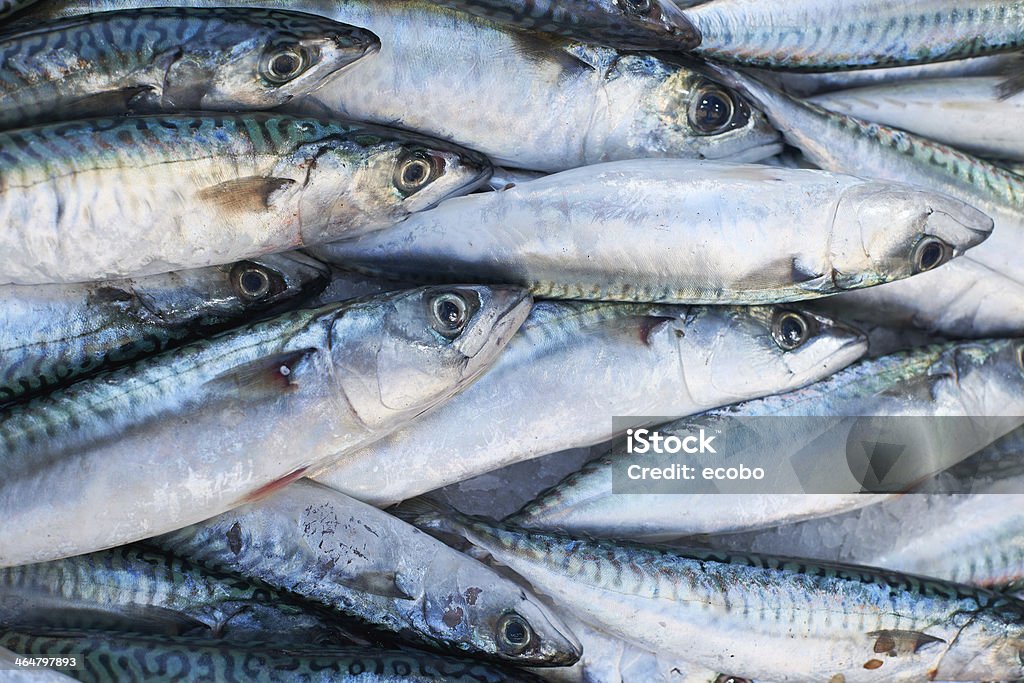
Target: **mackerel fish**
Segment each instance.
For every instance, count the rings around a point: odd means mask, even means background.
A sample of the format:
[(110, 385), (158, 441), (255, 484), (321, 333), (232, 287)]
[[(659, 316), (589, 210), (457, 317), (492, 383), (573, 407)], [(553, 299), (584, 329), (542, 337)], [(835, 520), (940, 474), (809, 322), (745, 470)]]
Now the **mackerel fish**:
[(0, 402), (35, 394), (76, 380), (85, 375), (131, 361), (143, 355), (157, 353), (201, 335), (214, 333), (255, 315), (264, 315), (295, 307), (327, 286), (331, 273), (325, 265), (298, 253), (264, 256), (254, 260), (126, 280), (114, 280), (85, 284), (55, 285), (0, 285), (0, 360)]
[[(817, 383), (789, 393), (765, 397), (659, 427), (657, 431), (665, 436), (694, 434), (703, 429), (711, 433), (724, 424), (724, 438), (729, 439), (729, 420), (743, 417), (858, 417), (958, 418), (919, 420), (908, 426), (926, 450), (919, 454), (913, 446), (887, 474), (889, 479), (917, 483), (962, 461), (1024, 422), (1024, 339), (940, 344), (861, 361)], [(856, 420), (836, 421), (836, 426), (822, 426), (819, 420), (780, 420), (778, 429), (757, 429), (757, 450), (771, 454), (781, 467), (811, 447), (815, 461), (792, 465), (800, 472), (826, 471), (837, 482), (845, 470), (854, 493), (760, 493), (624, 494), (613, 491), (613, 470), (638, 460), (621, 446), (598, 458), (545, 493), (507, 521), (523, 527), (558, 530), (607, 538), (655, 539), (750, 530), (833, 514), (881, 501), (888, 496), (880, 493), (859, 493), (859, 482), (849, 470), (847, 444)]]
[(42, 123), (127, 113), (191, 110), (268, 110), (317, 89), (347, 66), (379, 49), (379, 40), (368, 31), (315, 16), (292, 12), (214, 8), (204, 9), (164, 8), (99, 13), (47, 22), (37, 22), (6, 32), (0, 42), (0, 129), (12, 129)]
[(336, 648), (321, 646), (282, 646), (272, 642), (240, 644), (201, 638), (171, 637), (103, 631), (37, 630), (30, 632), (0, 630), (0, 645), (22, 655), (76, 659), (73, 676), (82, 683), (108, 683), (112, 681), (152, 681), (156, 683), (221, 683), (225, 681), (245, 681), (249, 683), (446, 683), (543, 683), (543, 679), (526, 672), (496, 665), (413, 650), (375, 650), (363, 648)]
[[(506, 189), (448, 200), (389, 229), (314, 249), (311, 253), (348, 269), (407, 280), (454, 282), (465, 280), (514, 284), (528, 288), (534, 296), (552, 299), (753, 305), (799, 301), (890, 282), (937, 268), (988, 238), (993, 221), (975, 208), (946, 196), (895, 183), (877, 182), (819, 171), (687, 160), (648, 159), (600, 164), (554, 174)], [(750, 248), (761, 243), (773, 244), (772, 249)]]
[(303, 604), (260, 582), (200, 567), (166, 553), (139, 547), (128, 546), (49, 562), (0, 569), (0, 628), (73, 628), (104, 629), (176, 635), (198, 635), (241, 642), (273, 640), (282, 643), (308, 644), (312, 642), (340, 644), (345, 641), (327, 611)]
[(0, 410), (0, 516), (6, 521), (0, 535), (0, 566), (13, 566), (101, 550), (181, 528), (250, 502), (297, 478), (331, 458), (374, 441), (465, 387), (491, 364), (530, 311), (530, 300), (521, 289), (462, 286), (413, 290), (286, 314), (226, 332), (76, 383), (46, 396)]
[(387, 227), (451, 195), (470, 191), (490, 174), (488, 162), (479, 155), (411, 135), (372, 127), (263, 113), (243, 115), (180, 115), (98, 119), (0, 133), (0, 247), (6, 256), (0, 267), (0, 283), (29, 284), (66, 283), (133, 277), (234, 262)]
[(581, 649), (573, 634), (553, 612), (520, 585), (386, 513), (310, 481), (299, 481), (263, 500), (236, 509), (209, 520), (155, 539), (154, 543), (201, 564), (265, 581), (269, 584), (350, 615), (374, 631), (400, 635), (407, 642), (530, 666), (563, 666), (577, 661)]
[(1024, 603), (984, 590), (915, 576), (856, 566), (656, 547), (535, 532), (428, 508), (416, 500), (401, 514), (423, 528), (460, 537), (515, 572), (585, 622), (647, 649), (680, 657), (714, 671), (732, 671), (734, 675), (783, 683), (817, 683), (840, 680), (849, 683), (917, 683), (928, 680), (955, 681), (1014, 680), (1024, 676)]
[(672, 0), (590, 0), (567, 2), (560, 0), (441, 0), (439, 4), (503, 24), (527, 30), (557, 34), (587, 43), (595, 43), (625, 50), (659, 50), (687, 51), (695, 47), (701, 42), (699, 33)]
[(968, 78), (922, 79), (908, 82), (844, 90), (814, 97), (810, 101), (823, 108), (907, 131), (984, 157), (1024, 161), (1024, 141), (1016, 124), (1024, 114), (1024, 92), (1004, 97), (1002, 90), (1006, 80), (998, 76)]
[(381, 39), (381, 51), (357, 62), (313, 94), (287, 104), (289, 112), (364, 121), (415, 131), (480, 151), (497, 164), (551, 173), (598, 162), (649, 157), (674, 157), (756, 161), (780, 151), (780, 137), (761, 114), (699, 67), (681, 66), (673, 59), (582, 44), (509, 28), (422, 0), (57, 0), (28, 13), (36, 20), (113, 9), (168, 5), (249, 7), (254, 6), (307, 12), (368, 29)]
[[(600, 443), (614, 436), (614, 430), (645, 424), (654, 416), (687, 416), (743, 400), (796, 388), (827, 376), (860, 358), (867, 350), (861, 333), (831, 320), (784, 307), (741, 308), (559, 302), (540, 302), (493, 368), (470, 387), (408, 427), (314, 474), (318, 481), (373, 505), (384, 506), (512, 464), (563, 450)], [(622, 424), (613, 427), (611, 416), (622, 416)]]
[[(990, 216), (996, 221), (993, 236), (967, 256), (938, 271), (864, 291), (841, 294), (839, 301), (863, 301), (872, 307), (900, 305), (912, 308), (915, 321), (942, 334), (976, 337), (1014, 335), (1024, 329), (1024, 310), (1011, 302), (1024, 300), (1024, 267), (1015, 256), (1024, 239), (1024, 178), (997, 166), (937, 142), (879, 124), (864, 121), (802, 102), (769, 88), (750, 76), (716, 67), (721, 76), (761, 105), (793, 146), (797, 146), (811, 162), (827, 170), (911, 184), (960, 199)], [(1001, 293), (997, 306), (986, 299), (990, 289)]]
[(768, 3), (761, 0), (714, 0), (684, 12), (702, 34), (702, 44), (694, 51), (710, 60), (771, 69), (817, 71), (887, 67), (945, 61), (1018, 50), (1024, 46), (1024, 4), (1018, 0), (907, 0), (895, 3), (882, 0), (840, 0), (832, 2), (817, 0), (788, 0)]

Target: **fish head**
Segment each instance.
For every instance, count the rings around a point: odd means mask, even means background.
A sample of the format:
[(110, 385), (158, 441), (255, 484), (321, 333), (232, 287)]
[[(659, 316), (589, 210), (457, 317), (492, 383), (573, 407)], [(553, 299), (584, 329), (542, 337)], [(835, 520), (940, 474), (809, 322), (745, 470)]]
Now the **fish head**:
[(421, 288), (374, 297), (352, 305), (346, 313), (335, 317), (330, 338), (332, 358), (340, 391), (363, 423), (370, 427), (389, 422), (394, 416), (416, 415), (460, 390), (489, 367), (528, 316), (533, 302), (525, 290), (513, 287), (449, 286)]
[(432, 572), (429, 584), (436, 598), (424, 602), (426, 624), (439, 638), (469, 652), (523, 666), (567, 666), (576, 662), (582, 654), (580, 643), (572, 632), (555, 613), (537, 598), (511, 579), (494, 575), (493, 570), (477, 562), (459, 564), (457, 568), (446, 566), (443, 571)]
[(860, 331), (823, 316), (800, 309), (779, 306), (733, 307), (696, 307), (688, 314), (680, 344), (685, 382), (697, 403), (713, 407), (795, 389), (830, 375), (861, 358), (867, 352), (867, 338)]
[[(741, 162), (756, 162), (782, 151), (781, 135), (773, 127), (763, 113), (752, 107), (748, 100), (735, 90), (695, 70), (683, 67), (676, 67), (666, 73), (659, 86), (648, 91), (636, 106), (636, 113), (645, 137), (644, 147), (664, 149), (666, 156)], [(653, 135), (659, 139), (648, 139)], [(666, 68), (659, 63), (659, 69)]]
[(307, 14), (266, 10), (227, 10), (219, 10), (224, 20), (216, 33), (185, 45), (183, 55), (169, 68), (165, 81), (165, 95), (175, 106), (214, 110), (235, 110), (239, 108), (265, 110), (283, 105), (293, 98), (316, 90), (350, 65), (380, 49), (380, 40), (370, 31)]
[[(376, 228), (387, 227), (403, 220), (413, 213), (431, 208), (446, 198), (468, 193), (487, 181), (492, 171), (491, 163), (482, 155), (445, 143), (432, 141), (413, 135), (371, 127), (361, 127), (356, 133), (335, 140), (327, 139), (308, 144), (308, 150), (298, 152), (312, 161), (300, 200), (300, 211), (303, 216), (313, 216), (317, 224), (332, 226), (350, 224), (354, 214), (373, 221)], [(338, 177), (352, 178), (345, 188), (339, 188)]]
[(974, 615), (957, 633), (955, 638), (947, 647), (936, 667), (932, 680), (1018, 680), (1024, 677), (1024, 604), (1014, 599), (986, 593), (985, 607)]
[(184, 270), (134, 279), (91, 284), (90, 303), (120, 304), (126, 309), (133, 300), (138, 303), (132, 313), (141, 320), (150, 321), (166, 326), (176, 325), (187, 326), (199, 320), (214, 324), (242, 317), (249, 313), (272, 313), (293, 306), (323, 290), (330, 281), (330, 268), (312, 258), (296, 253), (258, 257), (226, 265)]
[(952, 197), (907, 186), (880, 182), (854, 184), (842, 194), (833, 217), (830, 259), (835, 283), (840, 289), (852, 289), (892, 281), (935, 269), (985, 240), (992, 232), (994, 225), (992, 218), (971, 206)]

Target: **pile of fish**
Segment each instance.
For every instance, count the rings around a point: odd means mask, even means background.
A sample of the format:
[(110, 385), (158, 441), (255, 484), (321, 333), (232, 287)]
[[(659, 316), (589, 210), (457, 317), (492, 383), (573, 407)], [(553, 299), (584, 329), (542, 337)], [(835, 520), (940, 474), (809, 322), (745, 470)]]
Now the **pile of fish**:
[[(1024, 243), (1023, 0), (937, 0), (20, 0), (0, 7), (0, 680), (180, 681), (860, 683), (1024, 681)], [(741, 435), (766, 480), (757, 489), (726, 479), (623, 491), (621, 472), (669, 461), (635, 454), (634, 435), (653, 432), (680, 442)], [(890, 422), (916, 429), (899, 449), (878, 435)], [(745, 468), (734, 452), (680, 461)]]

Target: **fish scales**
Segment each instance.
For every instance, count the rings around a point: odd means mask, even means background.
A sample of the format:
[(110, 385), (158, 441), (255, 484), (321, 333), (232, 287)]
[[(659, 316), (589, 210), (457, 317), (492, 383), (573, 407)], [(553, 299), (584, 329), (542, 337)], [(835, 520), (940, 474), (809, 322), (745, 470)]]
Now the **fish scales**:
[(228, 644), (206, 638), (154, 637), (147, 634), (38, 629), (32, 632), (0, 631), (0, 643), (18, 654), (41, 657), (74, 657), (79, 661), (73, 671), (75, 678), (85, 683), (102, 683), (113, 680), (140, 680), (168, 682), (186, 680), (202, 683), (219, 683), (223, 681), (249, 681), (253, 683), (307, 683), (311, 681), (331, 681), (339, 683), (541, 683), (543, 679), (526, 672), (465, 659), (412, 650), (375, 650), (368, 648), (283, 646), (277, 643)]
[[(494, 367), (465, 391), (405, 428), (312, 474), (319, 482), (380, 507), (501, 467), (562, 450), (601, 443), (614, 436), (613, 431), (646, 424), (653, 416), (688, 415), (736, 402), (737, 398), (768, 394), (807, 383), (849, 364), (865, 352), (866, 344), (860, 333), (826, 318), (803, 317), (790, 309), (553, 302), (541, 302)], [(771, 329), (785, 317), (804, 330), (796, 349), (780, 346)], [(615, 426), (592, 417), (596, 412), (629, 417)], [(590, 377), (587, 383), (571, 383), (572, 401), (565, 401), (566, 377)], [(479, 421), (479, 414), (501, 415), (499, 421)]]
[[(15, 405), (0, 413), (0, 458), (12, 463), (19, 454), (30, 453), (55, 437), (64, 424), (74, 428), (61, 450), (67, 453), (97, 438), (114, 438), (135, 423), (157, 418), (164, 413), (172, 413), (194, 398), (179, 394), (181, 376), (190, 375), (201, 386), (233, 367), (278, 352), (281, 344), (281, 335), (290, 336), (302, 331), (311, 321), (307, 311), (284, 315), (272, 321), (248, 325), (234, 331), (244, 339), (226, 350), (214, 341), (203, 339), (168, 356), (156, 356), (145, 358), (129, 368), (111, 371), (102, 382), (71, 385), (59, 394), (37, 398), (25, 406)], [(36, 466), (26, 461), (25, 466)]]
[[(682, 304), (759, 304), (792, 302), (901, 279), (938, 266), (986, 240), (993, 223), (987, 215), (945, 196), (896, 183), (882, 183), (820, 171), (689, 160), (646, 159), (593, 165), (526, 182), (504, 190), (448, 200), (390, 229), (318, 248), (312, 253), (349, 269), (410, 279), (515, 283), (528, 287), (535, 296), (571, 299), (641, 301)], [(925, 264), (919, 255), (930, 246), (941, 256)], [(745, 247), (763, 242), (773, 243), (771, 251)]]
[(257, 581), (199, 567), (165, 553), (136, 547), (124, 547), (102, 552), (0, 570), (0, 625), (61, 628), (88, 625), (94, 628), (115, 625), (126, 630), (173, 634), (201, 634), (240, 641), (272, 637), (289, 642), (338, 642), (341, 636), (327, 619), (326, 610), (314, 610)]
[(1024, 4), (1014, 0), (973, 0), (969, 4), (950, 0), (914, 0), (898, 3), (863, 0), (823, 3), (813, 0), (793, 0), (783, 3), (766, 3), (755, 0), (717, 0), (683, 12), (699, 29), (703, 42), (695, 51), (709, 59), (771, 69), (822, 71), (908, 65), (959, 59), (1015, 50), (1024, 47)]
[[(232, 110), (269, 110), (321, 86), (326, 79), (358, 59), (379, 49), (379, 40), (368, 31), (307, 14), (255, 9), (245, 12), (230, 8), (176, 8), (170, 7), (108, 12), (62, 20), (19, 24), (5, 34), (0, 49), (0, 127), (10, 129), (49, 121), (70, 120), (133, 112), (197, 109)], [(294, 70), (270, 74), (274, 58), (295, 56)]]
[(646, 3), (631, 4), (620, 0), (578, 0), (570, 4), (551, 0), (442, 0), (441, 5), (523, 29), (558, 34), (586, 42), (603, 44), (622, 49), (653, 50), (688, 50), (699, 44), (700, 37), (695, 28), (672, 2), (656, 0)]
[(422, 512), (423, 504), (415, 501), (402, 512), (423, 528), (461, 536), (519, 574), (584, 621), (653, 651), (680, 654), (696, 664), (718, 671), (731, 670), (738, 675), (786, 682), (821, 681), (841, 674), (848, 682), (944, 680), (975, 681), (986, 675), (1013, 677), (1022, 674), (1019, 652), (1024, 603), (988, 591), (880, 569), (690, 549), (670, 549), (533, 532), (447, 512)]
[[(261, 579), (271, 585), (347, 613), (376, 631), (382, 630), (429, 647), (453, 648), (487, 658), (537, 666), (566, 665), (579, 658), (579, 645), (557, 616), (518, 584), (388, 514), (311, 482), (297, 482), (271, 497), (152, 541), (160, 546), (207, 566)], [(526, 643), (519, 647), (504, 635), (504, 630), (520, 626), (530, 634)]]
[[(438, 3), (391, 0), (336, 2), (332, 0), (281, 0), (258, 2), (234, 1), (231, 7), (266, 6), (311, 12), (368, 29), (381, 38), (381, 52), (360, 60), (316, 92), (289, 103), (286, 108), (300, 114), (327, 111), (335, 116), (393, 126), (460, 143), (510, 167), (544, 171), (558, 171), (598, 162), (643, 157), (678, 157), (756, 161), (777, 152), (779, 137), (762, 116), (701, 72), (651, 55), (540, 37), (442, 7)], [(127, 6), (181, 4), (181, 0), (57, 2), (39, 7), (39, 16), (64, 16)], [(189, 7), (225, 5), (227, 0), (188, 0)]]
[[(0, 411), (0, 507), (11, 522), (0, 536), (0, 563), (9, 566), (98, 550), (182, 528), (262, 496), (325, 459), (377, 438), (448, 397), (492, 363), (529, 311), (530, 299), (518, 288), (461, 286), (446, 288), (422, 288), (287, 314), (245, 326), (118, 369)], [(82, 467), (94, 474), (82, 479)]]
[[(977, 337), (1017, 334), (1021, 328), (1020, 306), (1013, 302), (1024, 300), (1024, 268), (1015, 256), (1024, 237), (1024, 178), (986, 161), (937, 142), (907, 132), (823, 109), (815, 104), (798, 101), (768, 87), (749, 76), (718, 69), (725, 79), (757, 101), (785, 134), (790, 143), (800, 148), (813, 163), (830, 170), (908, 183), (955, 197), (980, 209), (996, 221), (992, 237), (963, 258), (947, 266), (941, 274), (926, 274), (859, 292), (840, 294), (832, 303), (866, 305), (871, 311), (894, 307), (907, 309), (915, 323), (947, 335)], [(992, 306), (989, 298), (998, 291), (1000, 305)]]
[[(350, 231), (373, 230), (393, 224), (420, 207), (481, 182), (489, 165), (479, 155), (434, 147), (421, 138), (373, 127), (270, 114), (204, 114), (97, 119), (38, 127), (0, 134), (0, 218), (8, 227), (0, 233), (0, 245), (10, 257), (0, 272), (0, 281), (24, 284), (82, 281), (153, 274), (184, 268), (221, 264), (336, 238)], [(397, 171), (427, 160), (435, 166), (414, 185), (397, 187)]]
[(199, 336), (212, 334), (248, 317), (268, 315), (294, 306), (325, 287), (330, 276), (327, 267), (300, 254), (268, 256), (227, 266), (187, 270), (135, 279), (68, 285), (0, 286), (0, 318), (6, 322), (0, 330), (0, 354), (4, 361), (0, 373), (0, 401), (15, 399), (50, 389), (102, 369), (109, 369), (144, 355), (152, 355)]

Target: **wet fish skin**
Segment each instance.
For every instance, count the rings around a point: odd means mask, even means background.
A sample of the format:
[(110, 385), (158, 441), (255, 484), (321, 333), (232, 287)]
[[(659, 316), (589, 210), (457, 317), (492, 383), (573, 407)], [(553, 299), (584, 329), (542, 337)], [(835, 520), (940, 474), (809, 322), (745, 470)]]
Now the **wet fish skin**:
[[(331, 0), (234, 0), (232, 7), (261, 6), (309, 12), (368, 29), (381, 38), (381, 52), (361, 60), (314, 94), (289, 103), (288, 111), (334, 116), (403, 128), (457, 143), (487, 155), (496, 164), (529, 170), (553, 172), (599, 162), (647, 157), (676, 157), (756, 161), (778, 152), (779, 135), (758, 112), (703, 73), (653, 56), (551, 39), (511, 29), (422, 0), (353, 0), (342, 4)], [(181, 0), (66, 0), (42, 6), (29, 14), (36, 19), (123, 7), (182, 4)], [(218, 6), (228, 0), (187, 0), (189, 6)], [(464, 116), (468, 107), (476, 115)]]
[(655, 653), (637, 647), (619, 638), (610, 636), (566, 614), (573, 630), (582, 640), (585, 655), (574, 666), (555, 669), (535, 670), (539, 674), (545, 676), (549, 683), (627, 683), (634, 681), (643, 681), (647, 683), (750, 683), (741, 679), (722, 676), (716, 672), (693, 666), (676, 657), (660, 657)]
[(393, 651), (352, 648), (285, 646), (270, 642), (243, 645), (208, 639), (97, 631), (46, 631), (37, 628), (31, 632), (0, 631), (0, 644), (19, 654), (42, 657), (75, 657), (79, 662), (74, 671), (75, 678), (83, 683), (104, 683), (113, 677), (117, 680), (142, 680), (169, 683), (185, 679), (199, 683), (216, 683), (227, 680), (244, 680), (256, 683), (297, 683), (311, 681), (332, 681), (342, 683), (542, 683), (542, 679), (526, 672), (465, 659), (412, 650)]
[(85, 375), (128, 362), (146, 354), (157, 353), (202, 334), (212, 334), (253, 315), (266, 315), (293, 307), (324, 289), (330, 279), (329, 267), (299, 253), (266, 256), (226, 266), (215, 266), (134, 279), (70, 285), (0, 285), (0, 356), (4, 361), (0, 373), (0, 402), (22, 398), (74, 381)]
[(1021, 57), (1019, 53), (1003, 53), (988, 56), (900, 67), (887, 67), (863, 70), (809, 73), (791, 72), (773, 72), (759, 71), (758, 77), (777, 79), (781, 89), (794, 96), (807, 97), (843, 90), (892, 84), (899, 84), (918, 79), (943, 79), (999, 76), (1006, 77), (1013, 73), (1020, 65)]
[(353, 62), (379, 50), (379, 41), (371, 32), (303, 13), (229, 8), (151, 8), (107, 12), (32, 24), (6, 32), (0, 45), (0, 129), (12, 129), (49, 122), (131, 113), (191, 110), (269, 110), (316, 89)]
[(872, 121), (903, 130), (985, 157), (1018, 160), (1024, 159), (1024, 141), (1014, 123), (1024, 114), (1024, 95), (1018, 93), (1007, 98), (1002, 96), (1000, 86), (1006, 81), (1002, 76), (919, 80), (909, 82), (839, 91), (814, 97), (810, 101), (825, 109), (841, 112), (863, 120)]
[[(981, 337), (1019, 334), (1024, 325), (1021, 309), (1009, 303), (1007, 297), (1024, 301), (1024, 269), (1014, 256), (1024, 237), (1024, 178), (981, 159), (920, 136), (823, 109), (771, 89), (750, 76), (720, 67), (713, 67), (722, 78), (757, 102), (786, 136), (812, 162), (827, 170), (910, 184), (954, 197), (983, 211), (996, 221), (993, 236), (970, 254), (937, 272), (859, 292), (841, 294), (837, 302), (864, 302), (870, 308), (900, 307), (911, 309), (915, 322), (932, 330), (952, 336)], [(1002, 293), (998, 307), (987, 300), (991, 290)]]
[[(66, 283), (141, 276), (243, 260), (390, 226), (450, 195), (470, 191), (488, 176), (490, 165), (481, 155), (417, 136), (368, 126), (261, 113), (253, 114), (146, 116), (56, 124), (0, 134), (0, 219), (6, 227), (0, 234), (5, 259), (0, 269), (0, 283), (29, 284)], [(425, 172), (414, 184), (401, 179), (402, 173)]]
[(560, 35), (587, 43), (594, 43), (626, 50), (665, 50), (686, 51), (700, 44), (700, 35), (672, 0), (655, 0), (651, 2), (632, 4), (623, 0), (590, 0), (567, 3), (554, 0), (531, 2), (524, 0), (441, 0), (440, 5), (518, 28)]
[[(153, 543), (204, 565), (260, 579), (274, 586), (351, 615), (374, 630), (395, 633), (422, 646), (460, 651), (466, 654), (528, 666), (562, 666), (574, 663), (580, 656), (579, 642), (557, 615), (519, 585), (388, 514), (315, 483), (303, 479), (267, 498), (195, 525), (154, 539)], [(510, 643), (501, 632), (510, 620), (529, 630), (528, 642), (522, 647)]]
[(782, 3), (765, 3), (758, 0), (716, 0), (685, 11), (685, 15), (698, 27), (703, 41), (695, 51), (703, 57), (722, 62), (769, 69), (812, 71), (831, 71), (917, 64), (966, 58), (1016, 50), (1024, 46), (1024, 5), (1016, 0), (974, 0), (966, 5), (955, 0), (912, 0), (900, 3), (887, 3), (876, 0), (847, 0), (835, 3), (822, 3), (815, 0), (792, 0)]
[(442, 511), (429, 511), (417, 500), (400, 513), (422, 528), (460, 536), (530, 582), (577, 617), (613, 635), (658, 652), (681, 655), (693, 663), (714, 670), (743, 667), (736, 675), (785, 683), (817, 683), (841, 675), (849, 683), (1014, 679), (1024, 675), (1019, 649), (1024, 645), (1024, 603), (984, 590), (871, 568), (779, 558), (735, 555), (697, 550), (680, 550), (535, 532)]
[(299, 604), (259, 581), (199, 567), (166, 553), (140, 547), (125, 547), (43, 563), (0, 569), (0, 626), (7, 628), (104, 628), (171, 635), (199, 635), (239, 642), (272, 640), (283, 643), (308, 644), (312, 642), (340, 644), (345, 642), (326, 611)]
[(3, 0), (0, 4), (0, 18), (5, 18), (12, 14), (20, 11), (28, 6), (38, 2), (38, 0)]
[(8, 521), (0, 535), (0, 566), (12, 566), (101, 550), (188, 526), (261, 497), (339, 454), (373, 441), (463, 388), (491, 364), (529, 312), (530, 300), (521, 289), (505, 287), (461, 286), (417, 289), (283, 315), (246, 326), (129, 365), (0, 412), (0, 514)]
[[(880, 416), (963, 417), (988, 416), (968, 435), (963, 421), (931, 421), (929, 462), (914, 463), (920, 478), (940, 472), (972, 455), (980, 447), (1024, 424), (1024, 377), (1023, 340), (996, 340), (940, 344), (861, 361), (826, 379), (792, 392), (753, 400), (659, 427), (661, 434), (692, 434), (703, 428), (713, 433), (716, 425), (731, 418), (757, 416)], [(708, 493), (627, 495), (612, 493), (612, 470), (618, 464), (637, 460), (619, 446), (568, 477), (508, 519), (509, 524), (606, 538), (663, 539), (694, 535), (743, 531), (835, 514), (885, 500), (885, 494), (758, 494), (728, 495)], [(846, 462), (846, 438), (828, 442), (820, 437), (821, 424), (794, 420), (784, 433), (764, 434), (764, 452), (777, 453), (781, 462), (813, 442), (822, 449), (833, 445), (837, 450), (829, 456), (821, 452), (822, 462)], [(905, 565), (895, 566), (863, 560), (868, 564), (910, 571)], [(918, 573), (932, 574), (917, 566)]]
[[(860, 333), (826, 318), (805, 317), (810, 333), (804, 346), (785, 352), (774, 340), (770, 329), (791, 310), (772, 307), (742, 308), (560, 302), (540, 302), (492, 369), (463, 392), (414, 423), (315, 474), (316, 480), (372, 505), (384, 506), (520, 461), (563, 450), (600, 443), (612, 437), (611, 416), (635, 416), (637, 426), (656, 415), (690, 415), (748, 398), (795, 388), (826, 376), (862, 357), (867, 345)], [(479, 415), (501, 416), (500, 420), (480, 420)], [(593, 419), (603, 414), (608, 421)]]
[[(479, 281), (516, 284), (529, 288), (534, 296), (551, 299), (752, 305), (793, 302), (894, 281), (937, 267), (982, 242), (992, 229), (992, 220), (972, 207), (947, 197), (900, 184), (875, 182), (826, 172), (689, 160), (647, 159), (594, 165), (555, 174), (499, 191), (451, 199), (393, 228), (313, 249), (312, 254), (348, 269), (407, 280), (433, 282)], [(925, 248), (939, 255), (934, 262), (922, 263)], [(771, 244), (769, 249), (746, 248), (756, 244)]]

